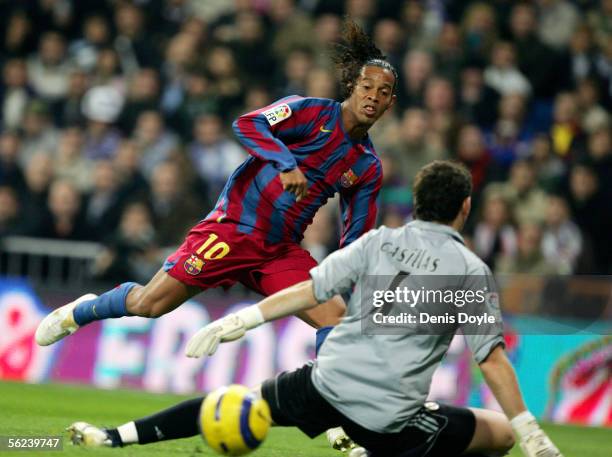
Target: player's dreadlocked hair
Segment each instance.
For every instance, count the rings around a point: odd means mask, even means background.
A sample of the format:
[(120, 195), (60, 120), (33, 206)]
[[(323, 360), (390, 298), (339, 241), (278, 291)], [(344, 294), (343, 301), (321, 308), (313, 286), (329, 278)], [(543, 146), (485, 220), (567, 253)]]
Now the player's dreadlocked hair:
[(351, 94), (355, 84), (364, 66), (377, 66), (390, 71), (394, 76), (395, 80), (393, 90), (395, 90), (398, 78), (397, 70), (386, 60), (386, 56), (377, 48), (370, 37), (353, 21), (346, 17), (343, 24), (342, 42), (336, 44), (332, 53), (332, 59), (341, 73), (342, 96), (348, 98)]

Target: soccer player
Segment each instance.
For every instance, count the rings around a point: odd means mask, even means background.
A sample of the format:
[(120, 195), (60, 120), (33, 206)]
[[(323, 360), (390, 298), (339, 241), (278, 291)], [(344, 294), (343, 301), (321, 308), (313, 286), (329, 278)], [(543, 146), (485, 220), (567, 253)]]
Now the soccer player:
[[(311, 278), (267, 298), (260, 302), (209, 324), (192, 337), (187, 346), (187, 356), (213, 355), (219, 343), (240, 338), (246, 331), (264, 323), (317, 306), (336, 294), (351, 294), (345, 318), (330, 333), (314, 362), (265, 382), (257, 390), (270, 406), (273, 423), (282, 426), (295, 426), (312, 438), (331, 427), (342, 426), (353, 439), (363, 447), (351, 450), (350, 457), (439, 457), (504, 455), (514, 444), (513, 429), (526, 457), (561, 457), (560, 453), (525, 406), (514, 371), (505, 354), (500, 311), (494, 294), (470, 308), (474, 315), (486, 313), (494, 318), (495, 323), (480, 329), (469, 325), (452, 324), (439, 327), (407, 326), (393, 332), (380, 331), (364, 332), (364, 322), (372, 318), (369, 280), (374, 276), (394, 277), (393, 284), (417, 286), (424, 279), (437, 279), (439, 288), (464, 292), (460, 297), (475, 296), (483, 290), (495, 290), (490, 271), (483, 261), (466, 247), (459, 233), (468, 217), (471, 205), (471, 176), (463, 166), (447, 161), (435, 161), (423, 168), (416, 176), (414, 187), (416, 220), (398, 229), (383, 228), (371, 231), (349, 246), (334, 253), (310, 272)], [(448, 349), (456, 330), (462, 330), (485, 379), (505, 413), (479, 409), (454, 407), (427, 401), (432, 376)], [(199, 432), (198, 413), (202, 398), (190, 400), (148, 417), (106, 431), (80, 421), (69, 427), (77, 444), (117, 446), (192, 436)], [(399, 303), (392, 302), (385, 315), (398, 317), (392, 313)], [(461, 304), (455, 299), (448, 314), (456, 316), (452, 308)], [(431, 309), (421, 302), (417, 309)]]
[[(290, 96), (269, 106), (241, 116), (233, 124), (235, 134), (251, 156), (230, 177), (213, 210), (189, 232), (184, 242), (175, 253), (169, 256), (160, 271), (144, 286), (128, 282), (99, 296), (87, 294), (49, 314), (38, 326), (35, 339), (39, 345), (50, 345), (95, 320), (135, 315), (154, 318), (168, 313), (201, 291), (220, 286), (228, 287), (238, 282), (266, 296), (307, 279), (309, 270), (317, 263), (299, 244), (316, 211), (334, 194), (339, 193), (343, 224), (341, 247), (349, 244), (375, 225), (376, 201), (382, 178), (380, 161), (367, 134), (368, 130), (395, 101), (394, 90), (397, 84), (397, 73), (367, 36), (355, 23), (347, 21), (343, 34), (344, 44), (339, 44), (333, 57), (341, 72), (345, 98), (342, 103), (327, 99)], [(316, 308), (299, 312), (298, 316), (317, 329), (317, 347), (330, 329), (344, 313), (344, 303), (338, 297)]]

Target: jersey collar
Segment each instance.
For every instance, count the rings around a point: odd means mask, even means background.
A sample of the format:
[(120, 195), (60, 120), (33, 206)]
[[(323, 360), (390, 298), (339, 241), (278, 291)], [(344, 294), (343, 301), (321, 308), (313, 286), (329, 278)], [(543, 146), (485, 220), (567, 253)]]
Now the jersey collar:
[(433, 222), (424, 221), (418, 220), (414, 220), (407, 224), (410, 227), (418, 228), (427, 231), (431, 231), (448, 235), (456, 241), (464, 245), (465, 245), (465, 242), (461, 235), (454, 229), (450, 226)]

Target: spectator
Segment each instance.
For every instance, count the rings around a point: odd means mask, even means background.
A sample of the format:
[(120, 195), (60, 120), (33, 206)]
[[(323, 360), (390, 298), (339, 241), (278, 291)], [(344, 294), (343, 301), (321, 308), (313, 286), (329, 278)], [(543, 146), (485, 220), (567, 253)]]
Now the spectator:
[(306, 86), (305, 91), (306, 95), (311, 97), (335, 99), (337, 96), (337, 85), (332, 72), (324, 68), (319, 67), (317, 68), (312, 68), (308, 73), (306, 80)]
[(476, 124), (482, 128), (488, 128), (492, 127), (495, 121), (497, 112), (496, 108), (499, 103), (499, 93), (484, 83), (484, 78), (483, 71), (478, 65), (467, 65), (461, 72), (460, 86), (458, 95), (459, 113), (467, 122)]
[(589, 24), (594, 32), (596, 43), (602, 48), (606, 46), (612, 34), (612, 0), (601, 0), (598, 6), (589, 12), (587, 18)]
[(239, 68), (232, 50), (228, 47), (224, 46), (215, 46), (210, 49), (206, 61), (206, 69), (210, 77), (210, 87), (211, 91), (219, 100), (220, 105), (229, 112), (238, 106), (243, 95), (243, 82), (239, 73)]
[(327, 52), (332, 45), (340, 40), (341, 20), (339, 16), (334, 14), (324, 13), (315, 19), (313, 40), (315, 41), (318, 52), (316, 57), (318, 65), (331, 66), (331, 63)]
[(602, 183), (602, 191), (606, 194), (612, 196), (612, 140), (609, 126), (604, 126), (591, 134), (588, 138), (588, 157), (593, 165), (598, 175), (599, 182)]
[(455, 94), (452, 84), (447, 79), (435, 77), (429, 80), (425, 89), (425, 93), (424, 104), (428, 114), (432, 133), (439, 135), (442, 140), (445, 148), (450, 146), (455, 140), (461, 121), (455, 111)]
[(373, 34), (374, 40), (377, 46), (383, 53), (389, 62), (395, 67), (399, 67), (401, 64), (403, 51), (404, 33), (399, 22), (394, 19), (386, 18), (385, 19), (381, 19), (376, 23)]
[(16, 9), (10, 16), (5, 24), (4, 32), (2, 37), (3, 39), (0, 45), (0, 56), (7, 58), (24, 58), (35, 50), (36, 44), (32, 21), (26, 12), (20, 9)]
[(20, 213), (21, 212), (20, 203), (17, 197), (16, 191), (11, 187), (3, 185), (0, 185), (0, 239), (7, 236), (19, 235), (23, 234), (25, 228), (23, 224), (23, 219)]
[(422, 106), (423, 102), (423, 94), (427, 82), (432, 74), (433, 68), (433, 58), (428, 52), (417, 50), (412, 50), (407, 53), (404, 58), (402, 67), (403, 75), (397, 90), (398, 102), (401, 108), (406, 108), (412, 105)]
[(612, 105), (612, 40), (608, 40), (607, 44), (600, 48), (597, 58), (597, 76), (601, 81), (602, 88), (604, 88), (603, 97), (605, 101), (606, 108), (609, 110)]
[(84, 240), (91, 239), (92, 234), (80, 215), (81, 205), (81, 197), (78, 191), (69, 181), (61, 180), (57, 180), (52, 182), (49, 188), (48, 201), (48, 210), (45, 217), (42, 222), (37, 228), (36, 235), (44, 238), (48, 238), (68, 240)]
[(473, 242), (474, 250), (478, 256), (482, 258), (493, 271), (497, 268), (495, 263), (499, 256), (512, 256), (516, 253), (517, 245), (517, 241), (516, 232), (512, 224), (511, 212), (508, 203), (501, 194), (490, 194), (485, 200), (482, 209), (482, 216), (480, 220), (476, 225), (473, 236)]
[(579, 229), (570, 219), (569, 207), (567, 202), (561, 195), (549, 194), (546, 212), (544, 231), (542, 242), (543, 253), (545, 257), (550, 263), (558, 266), (561, 272), (566, 273), (571, 273), (575, 270), (578, 259), (582, 251), (582, 237)]
[(179, 33), (170, 40), (166, 49), (166, 58), (162, 70), (162, 77), (165, 81), (165, 85), (162, 89), (160, 100), (160, 104), (163, 111), (166, 115), (171, 116), (177, 111), (185, 96), (185, 89), (189, 68), (194, 66), (197, 58), (197, 50), (198, 42), (196, 36), (186, 33)]
[(377, 3), (373, 0), (345, 0), (345, 14), (350, 17), (369, 33), (371, 33), (373, 28), (373, 24), (377, 11)]
[(566, 54), (566, 62), (569, 81), (568, 87), (574, 87), (580, 81), (594, 74), (596, 66), (596, 57), (591, 30), (585, 26), (581, 26), (573, 33)]
[(541, 222), (545, 213), (546, 205), (546, 194), (541, 190), (537, 186), (535, 167), (529, 160), (521, 159), (514, 162), (511, 168), (509, 180), (503, 183), (491, 183), (485, 190), (485, 195), (492, 193), (498, 192), (508, 201), (512, 208), (514, 220), (519, 224), (536, 221)]
[(118, 54), (113, 48), (107, 47), (100, 50), (97, 55), (97, 59), (95, 67), (91, 77), (91, 86), (109, 86), (114, 87), (119, 93), (124, 93), (125, 89), (125, 82), (121, 65)]
[(69, 53), (78, 66), (82, 69), (90, 72), (96, 64), (98, 57), (99, 50), (109, 45), (111, 36), (109, 25), (105, 17), (101, 15), (92, 15), (85, 19), (83, 26), (82, 38), (74, 41), (69, 48)]
[(130, 280), (142, 282), (154, 274), (159, 267), (160, 257), (155, 241), (155, 232), (150, 211), (144, 203), (134, 202), (127, 205), (121, 215), (119, 226), (116, 231), (106, 237), (105, 248), (97, 258), (94, 267), (94, 274), (96, 278), (114, 282)]
[(87, 192), (91, 189), (94, 163), (83, 156), (83, 144), (84, 142), (82, 130), (76, 126), (71, 126), (64, 129), (61, 133), (59, 140), (57, 151), (54, 158), (54, 175), (60, 179), (69, 181), (81, 192)]
[(123, 203), (118, 176), (113, 164), (110, 160), (96, 160), (92, 181), (92, 190), (87, 194), (83, 204), (83, 213), (86, 224), (91, 227), (95, 239), (102, 239), (108, 234), (113, 232), (117, 227)]
[[(468, 124), (462, 127), (459, 132), (457, 144), (457, 159), (469, 169), (472, 177), (473, 188), (472, 197), (472, 204), (475, 210), (479, 208), (481, 197), (485, 188), (490, 181), (497, 179), (500, 173), (498, 167), (494, 162), (491, 153), (486, 148), (482, 132), (477, 126)], [(473, 216), (469, 222), (472, 223)]]
[(499, 112), (497, 120), (492, 130), (486, 136), (487, 147), (491, 152), (495, 161), (507, 169), (516, 158), (526, 157), (529, 150), (529, 146), (532, 135), (525, 120), (526, 104), (525, 97), (517, 93), (514, 94), (504, 95), (499, 102)]
[(439, 159), (446, 158), (447, 153), (443, 145), (433, 135), (428, 134), (429, 128), (429, 120), (427, 114), (424, 110), (415, 108), (404, 111), (399, 131), (400, 139), (398, 144), (393, 148), (388, 151), (393, 158), (397, 169), (404, 180), (405, 184), (411, 187), (416, 173), (422, 166), (434, 160)]
[(191, 164), (201, 180), (208, 186), (209, 193), (214, 196), (219, 194), (231, 174), (247, 157), (241, 146), (233, 140), (228, 138), (223, 132), (221, 116), (213, 114), (199, 116), (196, 120), (194, 127), (194, 140), (188, 148), (188, 154)]
[(510, 28), (511, 36), (515, 46), (518, 68), (528, 79), (536, 97), (549, 97), (555, 94), (565, 79), (563, 72), (558, 72), (558, 59), (554, 51), (540, 40), (538, 36), (538, 23), (537, 14), (534, 5), (524, 2), (518, 2), (511, 11), (510, 22)]
[(554, 48), (559, 49), (567, 44), (579, 21), (579, 16), (576, 8), (569, 0), (538, 0), (540, 19), (540, 37), (544, 43)]
[(256, 81), (264, 82), (269, 76), (270, 70), (276, 67), (276, 63), (275, 58), (270, 49), (271, 44), (266, 33), (263, 17), (252, 11), (239, 13), (236, 20), (237, 38), (233, 41), (232, 46), (234, 53), (243, 73), (248, 75)]
[(68, 88), (66, 96), (60, 101), (55, 104), (54, 110), (55, 124), (61, 126), (83, 124), (85, 121), (81, 108), (84, 96), (89, 87), (89, 75), (82, 70), (76, 69), (70, 73), (68, 81)]
[(563, 92), (556, 95), (553, 114), (553, 123), (551, 127), (550, 133), (553, 143), (553, 149), (556, 154), (563, 158), (568, 158), (572, 144), (581, 133), (580, 123), (578, 117), (576, 97), (572, 92)]
[(536, 223), (524, 222), (519, 227), (517, 249), (515, 254), (502, 255), (496, 262), (496, 268), (495, 273), (502, 275), (518, 274), (533, 275), (555, 275), (563, 273), (559, 266), (547, 260), (542, 251), (542, 228)]
[(381, 223), (388, 226), (390, 219), (386, 219), (386, 216), (392, 214), (397, 215), (399, 219), (404, 220), (412, 213), (412, 194), (411, 187), (406, 184), (413, 179), (414, 171), (410, 171), (410, 174), (405, 174), (397, 165), (397, 161), (392, 155), (386, 155), (381, 158), (383, 177), (382, 186), (379, 197), (379, 205), (381, 214)]
[(128, 74), (132, 74), (142, 67), (147, 67), (156, 68), (159, 64), (159, 58), (151, 40), (146, 35), (144, 28), (144, 16), (142, 11), (136, 4), (120, 2), (115, 11), (114, 24), (117, 30), (117, 35), (114, 41), (113, 46), (116, 51), (124, 71)]
[(569, 202), (574, 220), (593, 247), (593, 274), (609, 274), (612, 270), (612, 245), (609, 241), (609, 237), (612, 232), (612, 214), (609, 209), (610, 196), (603, 191), (595, 171), (589, 164), (577, 164), (571, 170), (569, 182)]
[(512, 43), (508, 42), (497, 42), (492, 50), (491, 63), (486, 69), (484, 73), (485, 83), (501, 94), (506, 95), (516, 94), (524, 96), (528, 96), (531, 92), (531, 85), (527, 79), (516, 66), (516, 56), (515, 49)]
[(28, 76), (25, 61), (17, 58), (7, 60), (3, 67), (3, 83), (0, 87), (0, 120), (5, 128), (15, 129), (19, 127), (23, 120), (26, 109), (33, 95), (32, 89), (28, 86)]
[(404, 2), (400, 12), (400, 16), (402, 23), (402, 28), (407, 35), (407, 42), (411, 49), (432, 49), (439, 34), (440, 22), (431, 12), (425, 9), (425, 4), (418, 0), (409, 0)]
[(313, 26), (311, 19), (297, 8), (295, 4), (295, 0), (271, 0), (268, 13), (270, 18), (273, 38), (272, 43), (274, 53), (281, 61), (288, 58), (294, 48), (311, 49), (312, 44)]
[(156, 228), (157, 235), (156, 239), (159, 245), (165, 247), (178, 245), (185, 235), (186, 231), (205, 215), (203, 209), (194, 196), (188, 193), (184, 176), (176, 162), (162, 162), (154, 169), (151, 179), (151, 186), (150, 207), (152, 208), (154, 224)]
[(177, 136), (166, 129), (163, 118), (157, 111), (150, 110), (141, 112), (138, 118), (137, 123), (132, 136), (135, 144), (137, 145), (140, 151), (140, 170), (146, 178), (150, 178), (154, 168), (160, 163), (171, 159), (173, 155), (177, 153), (179, 146), (179, 140)]
[(124, 132), (132, 132), (141, 113), (148, 111), (153, 111), (158, 109), (160, 96), (159, 77), (157, 71), (151, 68), (143, 68), (134, 73), (133, 77), (131, 78), (125, 104), (122, 109), (119, 124)]
[(25, 176), (26, 188), (22, 198), (23, 214), (23, 218), (27, 225), (28, 233), (35, 235), (39, 232), (42, 220), (47, 210), (48, 191), (53, 177), (53, 163), (51, 157), (45, 153), (37, 153), (32, 156), (25, 169)]
[(186, 79), (186, 93), (174, 119), (170, 119), (171, 125), (174, 129), (178, 131), (183, 138), (189, 138), (192, 134), (192, 130), (195, 119), (199, 116), (205, 114), (217, 113), (220, 110), (221, 102), (214, 89), (209, 78), (203, 73), (193, 72), (188, 75)]
[(20, 153), (21, 141), (19, 134), (15, 131), (9, 130), (5, 130), (0, 135), (0, 185), (5, 186), (9, 186), (20, 192), (26, 188), (25, 180), (19, 162), (18, 157)]
[(85, 144), (83, 153), (86, 158), (94, 160), (101, 159), (112, 158), (116, 152), (121, 136), (117, 129), (113, 128), (113, 123), (117, 120), (123, 105), (123, 99), (116, 89), (109, 86), (99, 86), (91, 89), (87, 92), (83, 100), (82, 110), (84, 115), (87, 119), (87, 126), (85, 134)]
[(496, 17), (494, 8), (488, 4), (483, 2), (475, 2), (470, 5), (464, 14), (462, 26), (462, 34), (464, 38), (463, 46), (465, 50), (467, 59), (471, 61), (484, 62), (490, 53), (497, 36), (496, 25)]
[(140, 150), (136, 143), (132, 140), (122, 140), (120, 143), (113, 161), (119, 183), (121, 189), (122, 199), (143, 199), (148, 193), (148, 183), (144, 177), (140, 170)]
[(68, 79), (71, 69), (66, 53), (66, 44), (63, 36), (55, 32), (47, 32), (41, 36), (38, 52), (30, 57), (27, 64), (29, 81), (35, 92), (47, 102), (55, 102), (66, 95), (68, 87)]
[(610, 115), (601, 104), (600, 90), (599, 86), (595, 80), (591, 78), (586, 78), (579, 81), (576, 90), (576, 97), (580, 119), (579, 121), (581, 125), (586, 132), (592, 132), (600, 128), (610, 126), (612, 119)]
[(282, 81), (279, 96), (286, 96), (295, 94), (302, 95), (306, 95), (306, 83), (308, 75), (314, 64), (311, 52), (305, 48), (296, 48), (291, 50), (286, 59), (284, 67), (284, 73), (282, 76)]
[(558, 156), (553, 153), (551, 138), (546, 134), (539, 134), (533, 140), (531, 144), (530, 156), (536, 173), (538, 186), (544, 190), (549, 192), (559, 190), (563, 179), (566, 173), (566, 165)]
[(21, 146), (20, 153), (18, 158), (20, 166), (25, 167), (34, 154), (41, 151), (50, 154), (55, 150), (58, 138), (57, 132), (52, 126), (50, 114), (48, 106), (40, 100), (33, 100), (28, 104), (22, 124)]
[(464, 51), (462, 47), (461, 37), (459, 29), (455, 24), (449, 22), (444, 24), (441, 33), (439, 37), (435, 56), (437, 73), (453, 82), (456, 86), (459, 82), (462, 67), (465, 62), (465, 58)]

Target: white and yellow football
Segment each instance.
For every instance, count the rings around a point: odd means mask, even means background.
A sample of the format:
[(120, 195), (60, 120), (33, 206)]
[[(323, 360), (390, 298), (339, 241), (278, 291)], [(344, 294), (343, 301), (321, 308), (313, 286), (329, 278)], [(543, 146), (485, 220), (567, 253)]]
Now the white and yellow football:
[(260, 398), (249, 389), (240, 385), (230, 385), (232, 386), (219, 388), (208, 395), (203, 401), (200, 412), (200, 428), (203, 438), (209, 446), (221, 455), (238, 456), (248, 454), (259, 446), (267, 436), (271, 423), (271, 415), (269, 405), (265, 400)]

